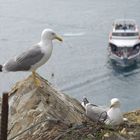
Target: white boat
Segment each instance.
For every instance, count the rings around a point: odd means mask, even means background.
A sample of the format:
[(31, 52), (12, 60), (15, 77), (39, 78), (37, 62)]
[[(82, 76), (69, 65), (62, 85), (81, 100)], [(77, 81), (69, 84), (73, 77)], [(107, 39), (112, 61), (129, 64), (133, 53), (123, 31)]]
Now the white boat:
[(125, 67), (129, 66), (135, 63), (140, 60), (140, 33), (137, 25), (135, 21), (134, 20), (124, 19), (118, 19), (120, 20), (116, 20), (113, 24), (113, 27), (111, 32), (109, 36), (109, 47), (108, 45), (109, 55), (110, 59), (114, 62), (117, 62), (118, 65)]

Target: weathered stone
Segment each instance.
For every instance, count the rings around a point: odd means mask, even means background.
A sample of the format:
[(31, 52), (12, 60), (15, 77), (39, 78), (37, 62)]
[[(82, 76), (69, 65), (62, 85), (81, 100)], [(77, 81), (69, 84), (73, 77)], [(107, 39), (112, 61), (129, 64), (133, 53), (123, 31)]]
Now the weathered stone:
[(127, 132), (126, 128), (124, 128), (119, 132), (123, 135), (126, 135), (127, 133)]
[(87, 137), (87, 138), (91, 139), (95, 139), (95, 138), (92, 134), (88, 134)]
[[(21, 132), (30, 127), (32, 127), (30, 130), (32, 130), (24, 133), (17, 137), (19, 139), (17, 140), (24, 139), (27, 135), (31, 136), (32, 135), (34, 136), (33, 140), (37, 140), (42, 138), (43, 137), (44, 137), (49, 140), (55, 138), (58, 134), (58, 132), (66, 128), (71, 124), (80, 124), (87, 118), (83, 115), (84, 113), (84, 109), (83, 109), (78, 101), (69, 97), (69, 96), (63, 94), (63, 93), (59, 92), (54, 88), (45, 80), (39, 76), (38, 75), (38, 79), (42, 82), (44, 86), (43, 88), (37, 87), (35, 87), (33, 80), (34, 79), (30, 76), (25, 80), (17, 83), (16, 85), (13, 89), (9, 94), (10, 115), (9, 118), (9, 129), (11, 129), (9, 134), (9, 138), (11, 138)], [(36, 125), (35, 127), (31, 126)], [(32, 138), (29, 139), (32, 140)], [(44, 135), (45, 132), (45, 137)]]
[(10, 110), (9, 117), (9, 123), (8, 140), (79, 140), (83, 139), (90, 140), (101, 140), (99, 139), (106, 140), (139, 140), (140, 136), (140, 110), (135, 111), (127, 113), (123, 116), (129, 120), (122, 125), (117, 127), (111, 128), (102, 124), (98, 124), (89, 120), (85, 115), (85, 110), (78, 101), (62, 93), (57, 90), (47, 81), (42, 78), (43, 77), (38, 76), (38, 78), (44, 86), (43, 88), (37, 87), (35, 85), (32, 76), (30, 76), (24, 80), (17, 83), (13, 88), (9, 94), (9, 106)]
[(105, 133), (104, 136), (106, 138), (108, 138), (110, 136), (109, 133)]

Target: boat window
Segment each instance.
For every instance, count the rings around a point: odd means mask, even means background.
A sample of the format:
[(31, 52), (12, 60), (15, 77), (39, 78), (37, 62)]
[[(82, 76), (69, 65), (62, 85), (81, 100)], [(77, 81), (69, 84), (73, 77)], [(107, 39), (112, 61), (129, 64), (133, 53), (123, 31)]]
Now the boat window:
[(138, 36), (140, 34), (138, 32), (134, 33), (135, 32), (131, 33), (123, 32), (124, 33), (120, 32), (114, 32), (113, 31), (112, 36)]
[(134, 24), (116, 24), (115, 26), (115, 30), (135, 30), (135, 28), (136, 28)]

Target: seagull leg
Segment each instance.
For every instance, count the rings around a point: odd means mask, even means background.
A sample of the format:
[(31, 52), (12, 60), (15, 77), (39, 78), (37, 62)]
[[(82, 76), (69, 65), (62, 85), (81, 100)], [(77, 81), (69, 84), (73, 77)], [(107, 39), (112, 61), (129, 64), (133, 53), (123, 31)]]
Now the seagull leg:
[(32, 71), (32, 74), (34, 82), (37, 87), (42, 87), (41, 82), (38, 78), (37, 79), (36, 72), (34, 71)]

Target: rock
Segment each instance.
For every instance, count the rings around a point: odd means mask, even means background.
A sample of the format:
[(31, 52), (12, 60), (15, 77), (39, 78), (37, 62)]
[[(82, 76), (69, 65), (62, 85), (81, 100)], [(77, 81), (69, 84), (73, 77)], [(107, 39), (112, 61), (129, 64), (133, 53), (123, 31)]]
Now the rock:
[(87, 138), (91, 139), (95, 139), (95, 138), (92, 134), (88, 134), (87, 137)]
[(104, 140), (128, 140), (126, 139), (125, 138), (121, 136), (116, 133), (112, 133), (114, 134), (109, 135), (109, 137), (106, 137), (102, 139)]
[(119, 132), (123, 135), (126, 135), (127, 133), (127, 132), (126, 128), (124, 128)]
[(108, 126), (95, 122), (90, 121), (85, 115), (85, 110), (78, 101), (60, 92), (53, 87), (49, 82), (38, 75), (38, 79), (40, 80), (43, 85), (43, 88), (37, 88), (34, 84), (32, 76), (30, 76), (26, 79), (17, 83), (12, 89), (9, 93), (9, 115), (8, 140), (82, 140), (80, 139), (93, 140), (101, 139), (104, 140), (139, 140), (140, 136), (140, 110), (135, 111), (123, 114), (127, 120), (124, 124), (117, 127), (112, 128)]
[(16, 139), (20, 140), (21, 139), (40, 140), (38, 139), (43, 140), (45, 139), (50, 140), (57, 136), (60, 131), (67, 129), (68, 129), (71, 124), (81, 124), (86, 118), (84, 115), (84, 110), (78, 101), (62, 93), (57, 91), (50, 83), (39, 76), (38, 77), (45, 87), (41, 88), (36, 88), (34, 84), (32, 76), (29, 76), (28, 78), (20, 82), (18, 82), (9, 94), (9, 104), (10, 108), (9, 119), (9, 135), (8, 137), (9, 139), (15, 136), (25, 130), (29, 128), (31, 128), (29, 130), (16, 137)]
[(109, 133), (105, 133), (104, 136), (104, 137), (108, 138), (110, 136)]
[(136, 110), (131, 112), (125, 113), (125, 115), (124, 116), (130, 121), (139, 123), (140, 125), (140, 110)]
[(128, 135), (133, 136), (135, 135), (134, 132), (128, 132)]

